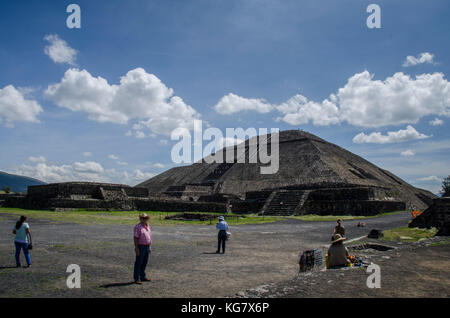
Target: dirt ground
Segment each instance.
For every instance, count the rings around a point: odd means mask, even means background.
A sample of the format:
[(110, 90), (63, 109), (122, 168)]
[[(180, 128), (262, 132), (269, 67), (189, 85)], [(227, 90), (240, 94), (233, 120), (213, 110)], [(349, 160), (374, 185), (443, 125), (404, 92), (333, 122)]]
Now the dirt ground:
[[(198, 226), (190, 225), (153, 227), (154, 243), (148, 270), (153, 282), (138, 285), (132, 284), (132, 273), (134, 258), (132, 235), (132, 226), (122, 225), (100, 225), (56, 224), (41, 219), (29, 220), (33, 236), (34, 248), (32, 252), (33, 264), (31, 268), (15, 268), (12, 231), (16, 218), (11, 216), (3, 216), (0, 223), (0, 297), (221, 297), (230, 295), (265, 284), (285, 284), (297, 276), (298, 267), (297, 263), (299, 252), (305, 249), (323, 246), (328, 243), (332, 233), (334, 222), (308, 222), (293, 220), (267, 224), (235, 226), (231, 228), (232, 238), (228, 243), (226, 255), (216, 255), (216, 231), (213, 226)], [(430, 295), (448, 296), (449, 262), (449, 248), (445, 247), (427, 248), (417, 258), (415, 252), (404, 252), (405, 267), (396, 267), (383, 271), (383, 282), (404, 275), (407, 283), (413, 285), (423, 282), (423, 292), (405, 295), (386, 288), (377, 293), (366, 296), (421, 296), (425, 291), (435, 288), (437, 292), (429, 292)], [(365, 220), (367, 228), (356, 228), (357, 220), (345, 222), (349, 239), (366, 235), (371, 228), (386, 229), (406, 225), (409, 219), (409, 213), (402, 213)], [(308, 288), (278, 296), (313, 297), (330, 297), (330, 290), (336, 291), (347, 286), (362, 286), (360, 282), (353, 279), (327, 282), (327, 288), (317, 288), (313, 284)], [(78, 264), (81, 268), (82, 276), (81, 289), (69, 289), (66, 285), (68, 264)], [(357, 278), (362, 281), (368, 275), (362, 272)], [(359, 295), (368, 291), (357, 291), (354, 296)], [(414, 268), (427, 268), (415, 272)], [(351, 275), (358, 275), (356, 270)]]
[(367, 268), (349, 267), (341, 269), (329, 269), (325, 271), (314, 271), (302, 273), (293, 279), (277, 283), (259, 286), (249, 290), (237, 292), (236, 297), (275, 297), (279, 298), (326, 297), (349, 297), (353, 298), (370, 297), (422, 297), (445, 298), (450, 297), (450, 244), (446, 238), (446, 244), (435, 246), (431, 245), (435, 238), (418, 243), (409, 243), (401, 246), (390, 243), (381, 242), (383, 245), (396, 247), (394, 250), (384, 251), (367, 250), (363, 251), (350, 251), (351, 254), (359, 256), (380, 266), (381, 288), (368, 288), (366, 282), (370, 274), (366, 272)]

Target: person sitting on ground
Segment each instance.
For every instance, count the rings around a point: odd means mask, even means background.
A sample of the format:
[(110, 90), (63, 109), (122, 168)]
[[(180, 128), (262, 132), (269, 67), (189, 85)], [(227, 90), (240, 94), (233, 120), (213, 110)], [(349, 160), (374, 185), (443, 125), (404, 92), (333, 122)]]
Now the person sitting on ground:
[(345, 230), (345, 226), (344, 228), (343, 223), (341, 219), (338, 219), (337, 221), (337, 225), (334, 230), (334, 234), (338, 234), (342, 236), (343, 237), (345, 237), (346, 232)]
[(222, 245), (222, 251), (223, 255), (225, 252), (225, 248), (227, 237), (228, 225), (223, 216), (219, 216), (219, 221), (216, 225), (216, 229), (220, 230), (219, 231), (218, 236), (218, 247), (216, 253), (220, 253), (220, 249)]
[(16, 267), (21, 267), (20, 256), (20, 252), (22, 249), (27, 263), (27, 267), (31, 267), (31, 257), (29, 251), (32, 247), (32, 242), (31, 238), (30, 227), (28, 223), (26, 223), (27, 217), (22, 215), (18, 221), (17, 221), (15, 226), (12, 231), (15, 235), (15, 239), (14, 241), (16, 250), (15, 255), (16, 263)]
[(333, 237), (331, 244), (328, 250), (328, 254), (329, 266), (330, 268), (343, 267), (347, 265), (348, 264), (348, 260), (349, 254), (347, 248), (344, 246), (343, 241), (347, 239), (339, 234), (334, 234)]

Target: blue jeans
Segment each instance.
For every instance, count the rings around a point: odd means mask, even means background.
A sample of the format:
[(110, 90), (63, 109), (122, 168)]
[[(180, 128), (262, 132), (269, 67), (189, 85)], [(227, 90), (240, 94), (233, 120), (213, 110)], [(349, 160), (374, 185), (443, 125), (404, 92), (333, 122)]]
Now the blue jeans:
[(31, 265), (31, 259), (30, 254), (28, 249), (29, 245), (28, 243), (23, 243), (14, 241), (16, 250), (15, 254), (16, 264), (17, 266), (21, 266), (20, 259), (20, 252), (22, 248), (23, 250), (27, 264), (30, 265)]
[(145, 270), (147, 265), (150, 252), (150, 246), (148, 245), (138, 245), (139, 251), (139, 256), (136, 256), (136, 258), (134, 266), (134, 279), (135, 281), (142, 280), (146, 279), (146, 275)]

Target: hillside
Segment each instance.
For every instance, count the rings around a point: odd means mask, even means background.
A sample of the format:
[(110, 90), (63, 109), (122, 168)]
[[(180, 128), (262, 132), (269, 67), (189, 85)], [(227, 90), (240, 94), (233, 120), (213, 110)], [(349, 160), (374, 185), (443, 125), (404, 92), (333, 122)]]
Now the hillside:
[(5, 187), (10, 187), (13, 193), (14, 192), (26, 192), (29, 185), (41, 185), (45, 184), (45, 183), (39, 180), (33, 178), (22, 176), (11, 174), (4, 172), (0, 172), (0, 190), (4, 188)]

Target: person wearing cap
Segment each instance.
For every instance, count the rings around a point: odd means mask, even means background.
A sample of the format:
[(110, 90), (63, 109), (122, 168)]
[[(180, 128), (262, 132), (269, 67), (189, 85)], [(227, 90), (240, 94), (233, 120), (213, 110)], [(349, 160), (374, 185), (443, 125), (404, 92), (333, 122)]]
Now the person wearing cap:
[(219, 231), (218, 236), (218, 247), (216, 253), (220, 253), (220, 250), (222, 246), (222, 251), (223, 255), (225, 252), (225, 248), (226, 244), (227, 236), (228, 225), (223, 216), (221, 216), (219, 217), (219, 221), (216, 225), (216, 229), (220, 230)]
[(347, 265), (348, 264), (348, 260), (349, 254), (347, 248), (344, 246), (343, 241), (347, 239), (339, 234), (332, 235), (333, 236), (331, 244), (328, 250), (329, 267), (331, 268), (342, 267)]
[(149, 255), (151, 252), (152, 236), (150, 227), (148, 223), (149, 217), (145, 212), (139, 215), (140, 221), (134, 228), (134, 242), (135, 248), (136, 258), (134, 266), (134, 280), (136, 284), (142, 284), (143, 281), (150, 281), (150, 278), (146, 276), (145, 270), (148, 262)]

